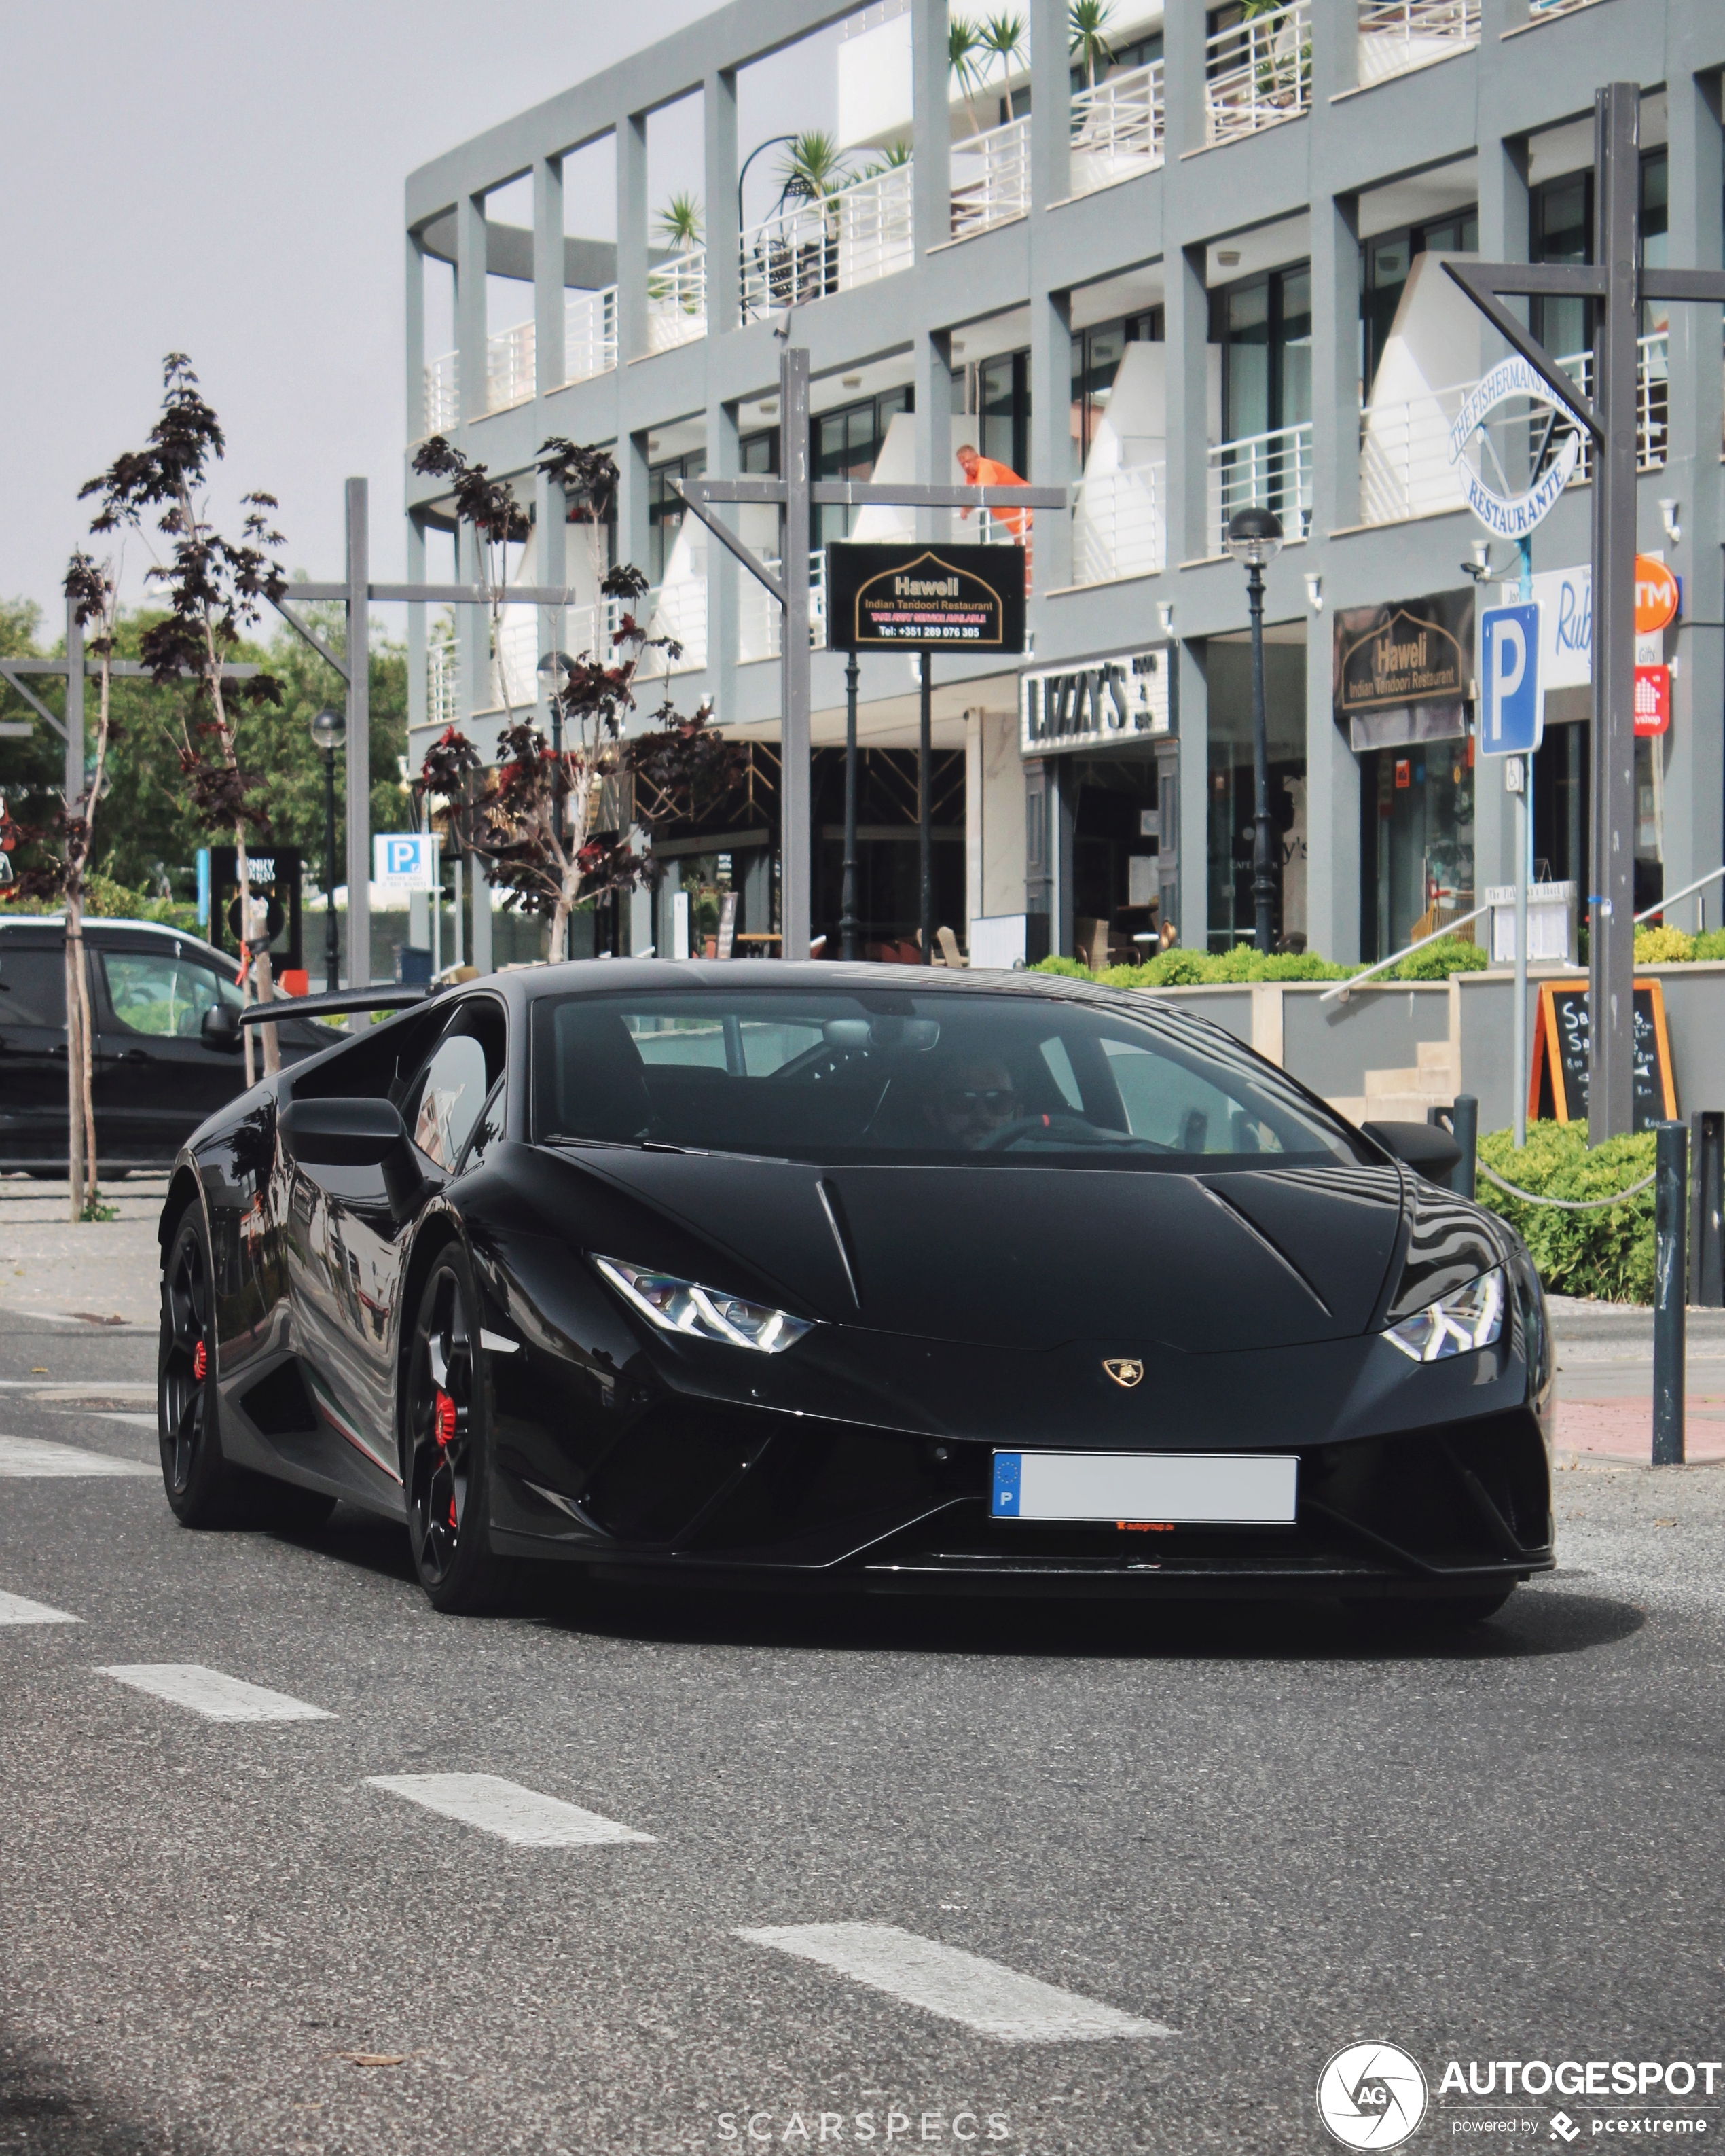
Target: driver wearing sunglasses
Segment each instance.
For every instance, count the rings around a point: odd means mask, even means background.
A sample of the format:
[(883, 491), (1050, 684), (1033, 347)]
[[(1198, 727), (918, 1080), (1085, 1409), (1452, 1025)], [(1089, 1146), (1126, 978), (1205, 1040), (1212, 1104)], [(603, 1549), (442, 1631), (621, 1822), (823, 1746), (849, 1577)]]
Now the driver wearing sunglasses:
[(978, 1147), (993, 1133), (1021, 1116), (1020, 1101), (1009, 1070), (999, 1059), (983, 1059), (955, 1068), (937, 1096), (936, 1110), (942, 1127), (950, 1140), (967, 1148)]

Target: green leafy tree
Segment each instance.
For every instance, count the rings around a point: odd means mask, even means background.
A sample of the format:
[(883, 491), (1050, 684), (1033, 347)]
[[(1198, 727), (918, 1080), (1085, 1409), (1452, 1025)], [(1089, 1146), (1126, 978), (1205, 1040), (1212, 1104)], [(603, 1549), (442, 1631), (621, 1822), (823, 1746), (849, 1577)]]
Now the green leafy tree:
[(656, 214), (655, 223), (660, 239), (684, 255), (691, 254), (701, 244), (704, 230), (702, 207), (698, 198), (686, 191), (674, 194)]
[(972, 133), (980, 131), (973, 102), (973, 94), (985, 86), (983, 37), (977, 23), (968, 17), (957, 13), (948, 15), (948, 53), (950, 80), (963, 100)]
[(1098, 62), (1111, 66), (1114, 55), (1105, 33), (1114, 12), (1111, 0), (1070, 0), (1068, 22), (1070, 56), (1081, 59), (1086, 69), (1086, 88), (1095, 90)]

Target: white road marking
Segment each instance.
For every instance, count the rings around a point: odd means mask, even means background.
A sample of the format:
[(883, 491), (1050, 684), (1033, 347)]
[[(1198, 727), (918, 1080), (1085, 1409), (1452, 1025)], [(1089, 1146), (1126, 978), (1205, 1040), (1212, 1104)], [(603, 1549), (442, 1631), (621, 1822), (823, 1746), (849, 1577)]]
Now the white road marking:
[(131, 1425), (146, 1428), (153, 1431), (159, 1430), (158, 1414), (115, 1410), (83, 1410), (87, 1419), (109, 1419)]
[(26, 1478), (88, 1476), (141, 1476), (156, 1480), (161, 1472), (157, 1467), (49, 1441), (0, 1436), (0, 1478)]
[(1053, 2042), (1124, 2037), (1163, 2037), (1171, 2030), (1014, 1971), (997, 1963), (886, 1924), (854, 1922), (738, 1930), (737, 1935), (748, 1942), (790, 1953), (996, 2040), (1010, 2042)]
[(77, 1617), (10, 1593), (0, 1590), (0, 1625), (48, 1625), (75, 1624), (81, 1622)]
[(270, 1689), (247, 1683), (198, 1664), (165, 1664), (100, 1666), (98, 1671), (131, 1687), (190, 1709), (212, 1720), (235, 1722), (288, 1721), (333, 1718), (326, 1711)]
[(655, 1838), (503, 1778), (482, 1773), (368, 1777), (367, 1784), (517, 1845), (542, 1847), (652, 1842)]

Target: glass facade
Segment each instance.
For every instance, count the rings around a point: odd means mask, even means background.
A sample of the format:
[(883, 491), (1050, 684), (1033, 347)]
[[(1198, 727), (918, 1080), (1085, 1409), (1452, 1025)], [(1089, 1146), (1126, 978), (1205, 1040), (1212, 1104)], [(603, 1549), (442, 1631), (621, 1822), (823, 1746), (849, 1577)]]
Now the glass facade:
[[(1218, 952), (1253, 937), (1255, 925), (1252, 879), (1255, 810), (1251, 649), (1247, 635), (1210, 639), (1206, 649), (1209, 695), (1207, 820), (1209, 947)], [(1279, 948), (1304, 949), (1307, 932), (1306, 631), (1302, 624), (1269, 625), (1264, 649), (1270, 810), (1279, 851), (1279, 901), (1275, 925)]]
[(1477, 254), (1479, 244), (1477, 211), (1470, 208), (1443, 219), (1378, 235), (1363, 244), (1361, 258), (1361, 377), (1367, 402), (1414, 259), (1427, 251)]
[[(905, 384), (843, 407), (819, 413), (811, 419), (813, 475), (818, 480), (850, 480), (865, 482), (870, 480), (892, 417), (914, 409), (913, 388)], [(858, 512), (839, 505), (824, 505), (813, 511), (813, 542), (817, 547), (848, 538)]]
[(702, 476), (706, 468), (705, 450), (698, 450), (651, 467), (649, 475), (649, 580), (655, 586), (662, 583), (675, 542), (687, 511), (672, 482), (677, 479)]
[(1368, 959), (1386, 957), (1475, 905), (1474, 743), (1470, 737), (1420, 742), (1368, 752), (1361, 757), (1362, 850), (1362, 953)]

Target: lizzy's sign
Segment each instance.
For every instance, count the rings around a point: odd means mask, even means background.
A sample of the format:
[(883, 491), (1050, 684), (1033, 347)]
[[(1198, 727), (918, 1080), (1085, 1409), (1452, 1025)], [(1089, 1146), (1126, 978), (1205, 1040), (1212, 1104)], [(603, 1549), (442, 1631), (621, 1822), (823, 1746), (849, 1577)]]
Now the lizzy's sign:
[(1168, 647), (1028, 672), (1020, 676), (1021, 753), (1032, 757), (1169, 735)]

